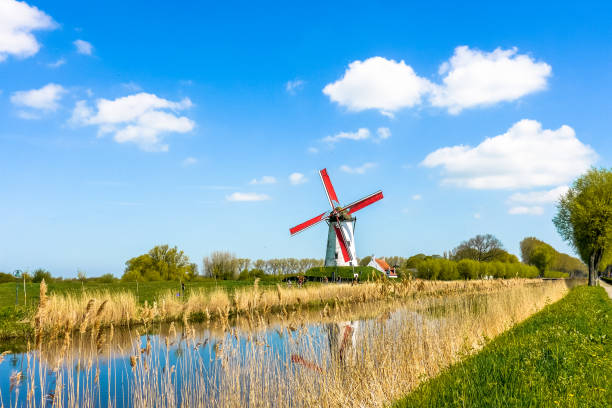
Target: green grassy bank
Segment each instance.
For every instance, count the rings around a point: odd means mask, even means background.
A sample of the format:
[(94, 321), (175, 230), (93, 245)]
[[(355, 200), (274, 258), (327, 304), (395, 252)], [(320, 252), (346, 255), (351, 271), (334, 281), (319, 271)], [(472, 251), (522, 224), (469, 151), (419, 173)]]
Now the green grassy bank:
[(612, 303), (602, 287), (579, 286), (573, 289), (564, 299), (548, 307), (494, 340), (477, 354), (452, 367), (439, 376), (425, 383), (403, 399), (394, 404), (396, 408), (405, 407), (612, 407), (612, 322)]
[[(11, 283), (0, 283), (0, 341), (7, 341), (13, 339), (26, 338), (33, 333), (31, 321), (39, 302), (40, 285), (36, 283), (26, 283), (25, 291), (26, 295), (24, 300), (24, 288), (23, 283), (9, 282)], [(181, 292), (180, 282), (171, 281), (143, 282), (139, 283), (118, 281), (111, 283), (68, 281), (58, 281), (48, 283), (48, 294), (57, 293), (79, 293), (86, 291), (132, 292), (136, 295), (140, 303), (155, 301), (159, 295), (168, 291)], [(186, 282), (186, 292), (199, 289), (212, 290), (219, 288), (231, 291), (236, 289), (253, 285), (253, 280), (225, 280), (203, 279), (193, 282)], [(259, 286), (274, 286), (277, 281), (269, 281), (262, 280)]]

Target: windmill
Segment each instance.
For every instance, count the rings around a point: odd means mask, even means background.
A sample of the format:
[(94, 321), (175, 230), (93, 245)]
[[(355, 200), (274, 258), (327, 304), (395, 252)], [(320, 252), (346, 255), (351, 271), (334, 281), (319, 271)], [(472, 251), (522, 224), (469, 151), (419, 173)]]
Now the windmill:
[(325, 261), (325, 266), (357, 266), (357, 260), (355, 251), (354, 230), (356, 219), (352, 214), (381, 199), (383, 199), (383, 194), (381, 190), (354, 202), (343, 207), (340, 204), (326, 169), (322, 169), (319, 173), (331, 207), (331, 212), (325, 212), (290, 229), (291, 236), (325, 220), (329, 226), (328, 238)]

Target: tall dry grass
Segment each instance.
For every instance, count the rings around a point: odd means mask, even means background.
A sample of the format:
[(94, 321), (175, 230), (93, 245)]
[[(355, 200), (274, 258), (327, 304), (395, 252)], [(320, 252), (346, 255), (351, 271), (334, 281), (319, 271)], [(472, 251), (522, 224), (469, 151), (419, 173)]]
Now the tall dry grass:
[(532, 286), (541, 284), (540, 280), (518, 279), (509, 280), (435, 281), (412, 280), (400, 282), (369, 282), (357, 285), (345, 284), (331, 284), (289, 288), (278, 285), (273, 289), (261, 289), (256, 282), (251, 288), (235, 290), (232, 294), (220, 288), (212, 291), (200, 289), (192, 292), (186, 298), (177, 296), (171, 292), (162, 293), (155, 302), (140, 305), (133, 294), (129, 292), (87, 292), (76, 294), (52, 294), (43, 296), (35, 320), (37, 332), (41, 335), (58, 332), (68, 329), (84, 331), (97, 327), (120, 326), (173, 320), (187, 323), (195, 317), (200, 320), (218, 319), (225, 320), (232, 316), (299, 308), (306, 307), (323, 307), (329, 305), (370, 302), (394, 299), (404, 299), (425, 296), (442, 296), (465, 293), (487, 293), (507, 290), (514, 287)]

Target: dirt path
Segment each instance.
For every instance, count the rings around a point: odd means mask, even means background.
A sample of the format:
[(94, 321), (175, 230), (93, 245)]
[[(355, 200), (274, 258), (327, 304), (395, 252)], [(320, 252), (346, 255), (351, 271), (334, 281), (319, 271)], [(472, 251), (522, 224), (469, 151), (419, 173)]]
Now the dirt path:
[(608, 295), (612, 300), (612, 285), (608, 284), (602, 280), (600, 278), (599, 282), (602, 287), (604, 287), (604, 288), (608, 294)]

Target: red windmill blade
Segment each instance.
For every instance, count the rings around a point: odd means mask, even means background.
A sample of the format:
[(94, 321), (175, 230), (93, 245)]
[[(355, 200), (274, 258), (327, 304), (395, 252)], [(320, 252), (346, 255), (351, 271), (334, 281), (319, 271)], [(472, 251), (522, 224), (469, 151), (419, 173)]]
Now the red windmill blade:
[(328, 219), (328, 214), (329, 213), (325, 212), (321, 214), (292, 228), (290, 228), (290, 235), (294, 235), (304, 230), (309, 228), (318, 223), (327, 219)]
[(339, 201), (332, 184), (329, 176), (325, 168), (320, 171), (320, 176), (322, 181), (329, 201), (332, 209), (333, 210), (340, 205)]
[(340, 246), (344, 261), (348, 262), (352, 260), (352, 257), (348, 249), (346, 237), (338, 221), (334, 222), (334, 228), (339, 245)]
[(377, 192), (372, 194), (354, 202), (342, 208), (347, 211), (351, 214), (384, 198), (381, 190)]

